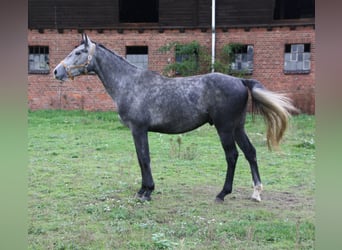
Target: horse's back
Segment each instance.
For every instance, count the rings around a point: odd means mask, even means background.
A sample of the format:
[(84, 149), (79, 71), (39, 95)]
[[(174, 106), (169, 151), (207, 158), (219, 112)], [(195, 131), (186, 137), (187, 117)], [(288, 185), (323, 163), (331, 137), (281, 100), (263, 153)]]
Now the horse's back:
[(219, 73), (212, 73), (204, 76), (202, 80), (207, 87), (207, 91), (208, 99), (215, 101), (215, 104), (227, 106), (233, 105), (237, 107), (244, 106), (247, 100), (248, 96), (248, 91), (243, 83), (241, 78), (239, 78)]
[(203, 81), (207, 83), (208, 84), (212, 85), (212, 87), (217, 88), (223, 91), (227, 94), (237, 94), (241, 92), (244, 93), (246, 89), (246, 88), (243, 83), (241, 78), (239, 78), (232, 76), (220, 73), (208, 73), (210, 74), (203, 75)]

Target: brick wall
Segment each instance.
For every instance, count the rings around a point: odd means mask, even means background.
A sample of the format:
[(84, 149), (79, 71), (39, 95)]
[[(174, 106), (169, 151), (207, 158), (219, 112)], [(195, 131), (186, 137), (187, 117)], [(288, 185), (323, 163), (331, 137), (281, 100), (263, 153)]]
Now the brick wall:
[[(314, 114), (315, 106), (314, 92), (315, 88), (315, 30), (311, 27), (298, 27), (292, 30), (286, 27), (269, 30), (262, 28), (252, 28), (247, 31), (243, 29), (231, 29), (227, 31), (217, 30), (216, 40), (217, 54), (225, 43), (237, 42), (254, 45), (254, 69), (252, 77), (260, 81), (269, 89), (287, 93), (292, 97), (296, 106), (306, 113)], [(98, 78), (93, 75), (83, 76), (61, 83), (53, 79), (52, 70), (65, 56), (79, 44), (81, 37), (77, 30), (66, 30), (61, 34), (54, 30), (45, 30), (42, 34), (35, 30), (28, 30), (28, 45), (50, 46), (50, 67), (51, 71), (49, 75), (28, 74), (28, 105), (30, 109), (73, 109), (96, 110), (115, 110), (115, 104), (106, 92)], [(85, 31), (91, 39), (124, 56), (126, 46), (148, 46), (149, 56), (149, 69), (161, 72), (169, 60), (174, 60), (174, 55), (170, 53), (161, 53), (157, 50), (166, 43), (175, 41), (184, 42), (189, 42), (196, 40), (210, 49), (211, 45), (211, 30), (203, 31), (199, 29), (186, 29), (184, 33), (177, 29), (165, 30), (162, 34), (157, 30), (145, 30), (141, 33), (136, 30), (124, 30), (123, 34), (113, 30), (105, 30), (101, 33), (89, 30)], [(286, 43), (311, 43), (311, 72), (307, 74), (283, 74), (284, 54), (284, 49)]]

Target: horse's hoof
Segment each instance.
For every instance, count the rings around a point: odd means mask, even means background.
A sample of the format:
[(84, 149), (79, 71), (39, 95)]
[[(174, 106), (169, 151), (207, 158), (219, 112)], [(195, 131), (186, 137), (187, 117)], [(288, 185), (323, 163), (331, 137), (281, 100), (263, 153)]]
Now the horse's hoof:
[(148, 197), (137, 193), (136, 196), (137, 199), (142, 202), (149, 201), (151, 201), (151, 197), (149, 195)]
[(253, 196), (251, 197), (252, 201), (259, 202), (261, 202), (261, 198), (260, 195), (258, 196)]
[(143, 194), (136, 193), (135, 196), (136, 199), (141, 199), (143, 196)]
[(261, 198), (260, 195), (263, 189), (263, 188), (262, 184), (259, 185), (254, 187), (254, 189), (253, 193), (251, 197), (252, 200), (257, 202), (261, 202)]
[(140, 200), (143, 202), (147, 201), (151, 201), (151, 197), (149, 197), (143, 196)]
[(215, 203), (222, 204), (224, 201), (225, 200), (218, 197), (215, 198)]

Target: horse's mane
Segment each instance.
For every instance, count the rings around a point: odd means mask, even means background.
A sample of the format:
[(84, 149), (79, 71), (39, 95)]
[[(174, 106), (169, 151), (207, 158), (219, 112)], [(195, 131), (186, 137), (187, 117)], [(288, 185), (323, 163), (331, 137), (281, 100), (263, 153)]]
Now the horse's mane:
[(107, 48), (102, 44), (98, 43), (94, 43), (101, 48), (102, 48), (115, 56), (119, 59), (128, 64), (136, 69), (144, 71), (148, 74), (150, 74), (165, 77), (163, 76), (158, 72), (150, 70), (147, 69), (147, 70), (140, 68), (130, 62), (125, 58), (124, 57), (119, 55), (113, 51)]
[(121, 56), (117, 54), (113, 51), (107, 48), (103, 45), (99, 43), (94, 43), (98, 46), (104, 49), (114, 55), (121, 60), (129, 64), (135, 68), (137, 69), (139, 68), (135, 65), (129, 62), (128, 60)]

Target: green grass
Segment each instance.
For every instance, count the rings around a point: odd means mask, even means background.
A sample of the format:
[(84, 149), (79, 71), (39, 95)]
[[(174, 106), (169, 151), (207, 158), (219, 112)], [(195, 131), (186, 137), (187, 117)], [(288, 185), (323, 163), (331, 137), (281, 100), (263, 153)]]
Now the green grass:
[(233, 193), (226, 197), (224, 204), (216, 204), (213, 199), (221, 189), (225, 178), (226, 168), (223, 151), (214, 128), (206, 125), (192, 132), (181, 135), (170, 135), (154, 133), (149, 134), (153, 174), (156, 186), (151, 202), (141, 203), (133, 197), (139, 188), (141, 179), (130, 131), (119, 122), (116, 113), (109, 112), (59, 111), (36, 111), (28, 113), (28, 142), (29, 162), (28, 166), (29, 226), (28, 235), (29, 249), (296, 249), (313, 249), (315, 229), (314, 201), (315, 183), (314, 169), (315, 163), (315, 117), (304, 115), (296, 116), (291, 119), (291, 125), (281, 146), (281, 152), (269, 152), (266, 145), (264, 123), (259, 116), (252, 122), (252, 117), (248, 116), (246, 129), (252, 142), (256, 147), (261, 177), (264, 185), (261, 203), (252, 202), (249, 198), (252, 193), (250, 169), (241, 151), (237, 166)]

